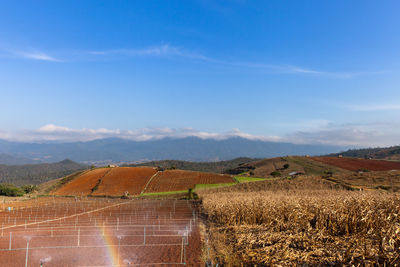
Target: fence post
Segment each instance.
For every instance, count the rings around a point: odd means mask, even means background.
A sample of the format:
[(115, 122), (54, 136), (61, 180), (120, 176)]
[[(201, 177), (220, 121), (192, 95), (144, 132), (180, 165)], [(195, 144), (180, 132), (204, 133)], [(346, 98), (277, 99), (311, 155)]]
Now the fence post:
[(80, 244), (80, 227), (78, 230), (78, 241), (77, 245), (79, 248)]
[(184, 241), (184, 237), (182, 237), (181, 252), (181, 263), (183, 263), (183, 253)]
[(9, 250), (11, 250), (12, 236), (12, 232), (10, 232), (9, 245)]
[(29, 238), (27, 241), (26, 256), (26, 258), (25, 267), (28, 267), (28, 258), (29, 244)]
[(144, 245), (146, 245), (146, 226), (144, 226)]

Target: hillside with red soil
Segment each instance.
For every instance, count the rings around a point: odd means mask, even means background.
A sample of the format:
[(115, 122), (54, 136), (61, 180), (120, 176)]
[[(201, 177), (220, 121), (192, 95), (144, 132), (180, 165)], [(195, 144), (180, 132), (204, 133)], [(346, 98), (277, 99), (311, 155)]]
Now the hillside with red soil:
[(353, 171), (364, 169), (371, 171), (383, 171), (396, 170), (400, 170), (400, 162), (381, 160), (372, 160), (364, 159), (350, 158), (328, 157), (311, 157), (313, 160), (344, 169), (348, 170)]
[(194, 188), (196, 184), (209, 184), (232, 183), (236, 181), (228, 175), (178, 170), (168, 170), (156, 172), (156, 169), (148, 167), (117, 167), (115, 168), (101, 168), (85, 172), (52, 192), (51, 194), (69, 196), (73, 195), (78, 196), (85, 196), (89, 195), (96, 196), (122, 196), (126, 191), (131, 195), (139, 195), (142, 193), (149, 193), (186, 190), (190, 188)]
[(231, 183), (236, 182), (228, 175), (216, 174), (190, 171), (176, 170), (167, 170), (162, 172), (161, 172), (154, 177), (149, 184), (146, 190), (146, 193), (158, 192), (173, 191), (177, 191), (186, 190), (190, 188), (194, 188), (196, 184), (212, 184), (227, 183)]
[(88, 171), (80, 175), (76, 178), (70, 182), (66, 184), (54, 192), (52, 193), (55, 195), (73, 195), (77, 196), (84, 195), (88, 195), (92, 193), (92, 190), (103, 176), (104, 176), (112, 169), (106, 168), (93, 169), (95, 170)]
[(123, 195), (127, 191), (131, 195), (139, 195), (148, 181), (156, 172), (155, 168), (145, 167), (117, 167), (119, 168), (114, 168), (103, 178), (96, 191), (91, 195), (103, 196), (101, 195), (115, 196), (119, 196)]

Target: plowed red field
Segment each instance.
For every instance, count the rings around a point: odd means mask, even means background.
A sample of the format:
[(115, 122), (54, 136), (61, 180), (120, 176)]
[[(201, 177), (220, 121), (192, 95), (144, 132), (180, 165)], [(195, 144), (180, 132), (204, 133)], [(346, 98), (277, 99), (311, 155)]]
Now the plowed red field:
[(60, 188), (52, 193), (55, 195), (73, 195), (78, 196), (83, 195), (87, 195), (91, 194), (92, 190), (98, 182), (110, 169), (108, 168), (101, 168), (93, 170), (84, 173), (65, 185)]
[(172, 170), (167, 170), (162, 172), (161, 172), (154, 177), (148, 186), (145, 193), (157, 192), (176, 191), (186, 190), (190, 188), (194, 188), (196, 184), (210, 184), (227, 183), (231, 183), (235, 181), (229, 176), (217, 174), (197, 172), (192, 171)]
[(312, 157), (313, 160), (341, 168), (348, 170), (355, 171), (361, 169), (366, 169), (372, 171), (383, 171), (396, 170), (400, 170), (400, 162), (387, 161), (383, 160), (369, 160), (365, 159), (347, 158), (325, 157)]
[(117, 168), (113, 168), (102, 180), (97, 189), (93, 194), (94, 195), (103, 196), (101, 195), (114, 196), (122, 196), (124, 192), (128, 191), (130, 195), (136, 195), (140, 194), (149, 179), (156, 173), (155, 169), (148, 167), (119, 167)]
[(139, 195), (145, 188), (145, 193), (154, 192), (179, 191), (194, 188), (196, 184), (209, 184), (230, 183), (235, 182), (230, 176), (218, 174), (178, 170), (168, 170), (157, 173), (155, 169), (148, 167), (119, 167), (115, 168), (102, 168), (89, 171), (77, 177), (52, 193), (53, 195), (72, 196), (85, 196), (89, 195), (98, 196), (122, 196), (127, 190), (130, 195)]

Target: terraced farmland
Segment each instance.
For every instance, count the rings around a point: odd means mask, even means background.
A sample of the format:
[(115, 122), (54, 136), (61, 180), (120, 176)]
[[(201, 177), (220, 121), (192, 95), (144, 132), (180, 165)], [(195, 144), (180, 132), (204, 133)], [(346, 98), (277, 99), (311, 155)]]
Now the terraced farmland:
[(145, 193), (149, 193), (187, 190), (190, 188), (194, 189), (197, 184), (210, 184), (235, 183), (234, 179), (228, 175), (178, 170), (173, 170), (157, 171), (156, 169), (148, 167), (118, 167), (116, 168), (102, 168), (88, 171), (76, 177), (71, 181), (52, 192), (51, 194), (63, 196), (122, 196), (126, 191), (131, 195), (136, 196)]
[(134, 168), (124, 167), (119, 168), (114, 168), (103, 178), (99, 184), (98, 189), (94, 191), (92, 195), (99, 196), (105, 195), (112, 196), (120, 196), (127, 192), (132, 195), (139, 195), (150, 178), (157, 172), (154, 168), (146, 167), (138, 167)]
[(52, 193), (55, 195), (75, 195), (79, 196), (82, 195), (88, 195), (92, 193), (92, 190), (103, 176), (104, 176), (112, 169), (104, 168), (100, 168), (98, 169), (92, 170), (84, 173), (80, 175), (75, 179), (71, 181), (54, 192)]

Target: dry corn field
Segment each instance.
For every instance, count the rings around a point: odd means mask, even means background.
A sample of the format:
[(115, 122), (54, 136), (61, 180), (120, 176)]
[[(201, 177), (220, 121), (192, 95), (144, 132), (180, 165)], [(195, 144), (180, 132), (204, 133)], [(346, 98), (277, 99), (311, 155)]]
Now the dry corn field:
[[(217, 190), (204, 191), (200, 193), (203, 200), (203, 207), (209, 223), (205, 236), (206, 248), (204, 252), (204, 257), (208, 264), (230, 266), (268, 266), (272, 265), (333, 266), (368, 266), (373, 265), (400, 266), (400, 195), (378, 192), (352, 192), (343, 190), (327, 189), (307, 189), (301, 186), (296, 187), (296, 181), (288, 181), (289, 185), (283, 190), (258, 190), (262, 188), (268, 188), (268, 182), (261, 182), (257, 185), (252, 185), (256, 190), (252, 191), (249, 187), (247, 192), (233, 188)], [(300, 179), (298, 184), (308, 184)]]

